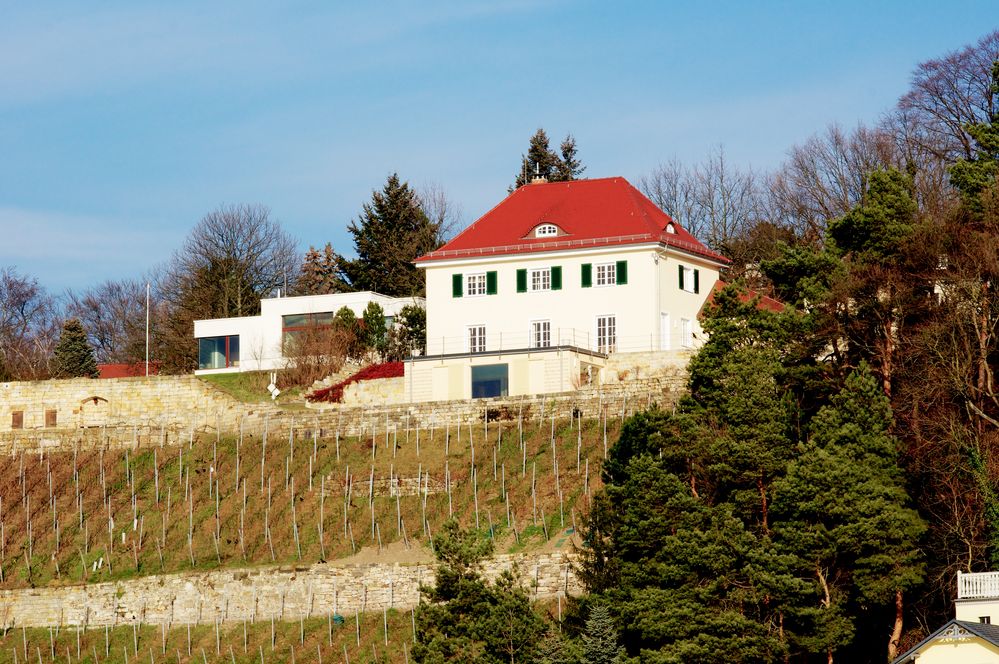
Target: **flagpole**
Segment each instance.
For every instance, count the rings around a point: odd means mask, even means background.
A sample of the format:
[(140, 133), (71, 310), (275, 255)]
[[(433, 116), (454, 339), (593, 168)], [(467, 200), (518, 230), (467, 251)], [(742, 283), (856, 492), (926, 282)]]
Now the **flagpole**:
[(150, 311), (150, 285), (147, 281), (146, 288), (146, 318), (145, 341), (145, 375), (148, 379), (149, 373), (149, 333)]

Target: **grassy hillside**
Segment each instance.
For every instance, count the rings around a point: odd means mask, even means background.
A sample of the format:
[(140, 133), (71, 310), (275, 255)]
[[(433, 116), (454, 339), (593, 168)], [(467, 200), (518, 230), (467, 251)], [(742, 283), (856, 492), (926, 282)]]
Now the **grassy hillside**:
[[(574, 526), (599, 484), (599, 467), (606, 441), (614, 441), (620, 421), (583, 420), (581, 424), (567, 420), (528, 423), (521, 431), (516, 422), (434, 430), (417, 429), (362, 438), (314, 437), (313, 431), (298, 431), (295, 438), (198, 438), (190, 445), (107, 451), (98, 450), (22, 453), (0, 459), (0, 587), (9, 588), (84, 581), (95, 582), (159, 573), (278, 563), (310, 563), (358, 554), (375, 562), (391, 554), (378, 552), (390, 543), (411, 550), (425, 545), (436, 528), (451, 515), (496, 540), (498, 553), (537, 549)], [(418, 476), (421, 487), (430, 486), (430, 495), (389, 495), (390, 478), (402, 478), (415, 488)]]

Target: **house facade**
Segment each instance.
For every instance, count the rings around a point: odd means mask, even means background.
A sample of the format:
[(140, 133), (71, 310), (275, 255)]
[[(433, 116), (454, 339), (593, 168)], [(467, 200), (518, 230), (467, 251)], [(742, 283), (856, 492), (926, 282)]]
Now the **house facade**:
[(194, 322), (194, 331), (199, 351), (199, 367), (195, 374), (227, 373), (245, 371), (270, 371), (284, 368), (286, 360), (282, 351), (286, 337), (311, 326), (331, 325), (335, 314), (342, 306), (350, 309), (358, 319), (371, 301), (382, 306), (388, 327), (405, 305), (425, 306), (423, 298), (395, 298), (368, 291), (360, 292), (310, 296), (268, 298), (261, 300), (261, 314), (255, 316), (200, 320)]
[(612, 379), (609, 368), (629, 355), (643, 355), (641, 364), (648, 364), (647, 353), (680, 366), (701, 343), (702, 331), (697, 318), (728, 260), (704, 246), (622, 177), (556, 183), (536, 182), (518, 189), (444, 246), (415, 260), (426, 273), (427, 354), (407, 362), (407, 390), (410, 401), (440, 400), (568, 391), (583, 384)]
[(894, 660), (894, 664), (999, 664), (999, 572), (967, 573), (957, 572), (957, 596), (955, 600), (955, 617)]

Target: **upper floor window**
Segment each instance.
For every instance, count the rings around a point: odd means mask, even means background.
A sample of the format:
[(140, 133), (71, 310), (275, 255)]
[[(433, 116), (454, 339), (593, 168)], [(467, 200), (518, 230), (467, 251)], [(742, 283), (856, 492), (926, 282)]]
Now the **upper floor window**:
[(543, 268), (539, 269), (534, 269), (530, 271), (530, 291), (546, 291), (551, 290), (551, 268)]
[(616, 270), (616, 263), (609, 263), (605, 264), (598, 264), (595, 266), (596, 270), (596, 286), (614, 285), (617, 281)]
[(699, 270), (681, 265), (679, 267), (679, 288), (684, 291), (691, 293), (699, 293)]
[(485, 295), (487, 291), (487, 280), (486, 273), (478, 273), (476, 274), (470, 274), (466, 275), (466, 294), (469, 296)]
[(558, 229), (556, 225), (547, 223), (538, 226), (535, 231), (535, 237), (550, 237), (558, 235)]

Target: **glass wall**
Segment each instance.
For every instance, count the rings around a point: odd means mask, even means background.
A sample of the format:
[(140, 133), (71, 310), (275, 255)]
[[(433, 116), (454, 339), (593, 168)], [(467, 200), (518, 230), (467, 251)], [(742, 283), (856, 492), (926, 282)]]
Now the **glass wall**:
[(471, 366), (472, 398), (482, 398), (502, 396), (508, 396), (508, 364), (497, 364), (493, 365)]
[(199, 338), (199, 369), (216, 369), (239, 367), (239, 336), (235, 335)]

